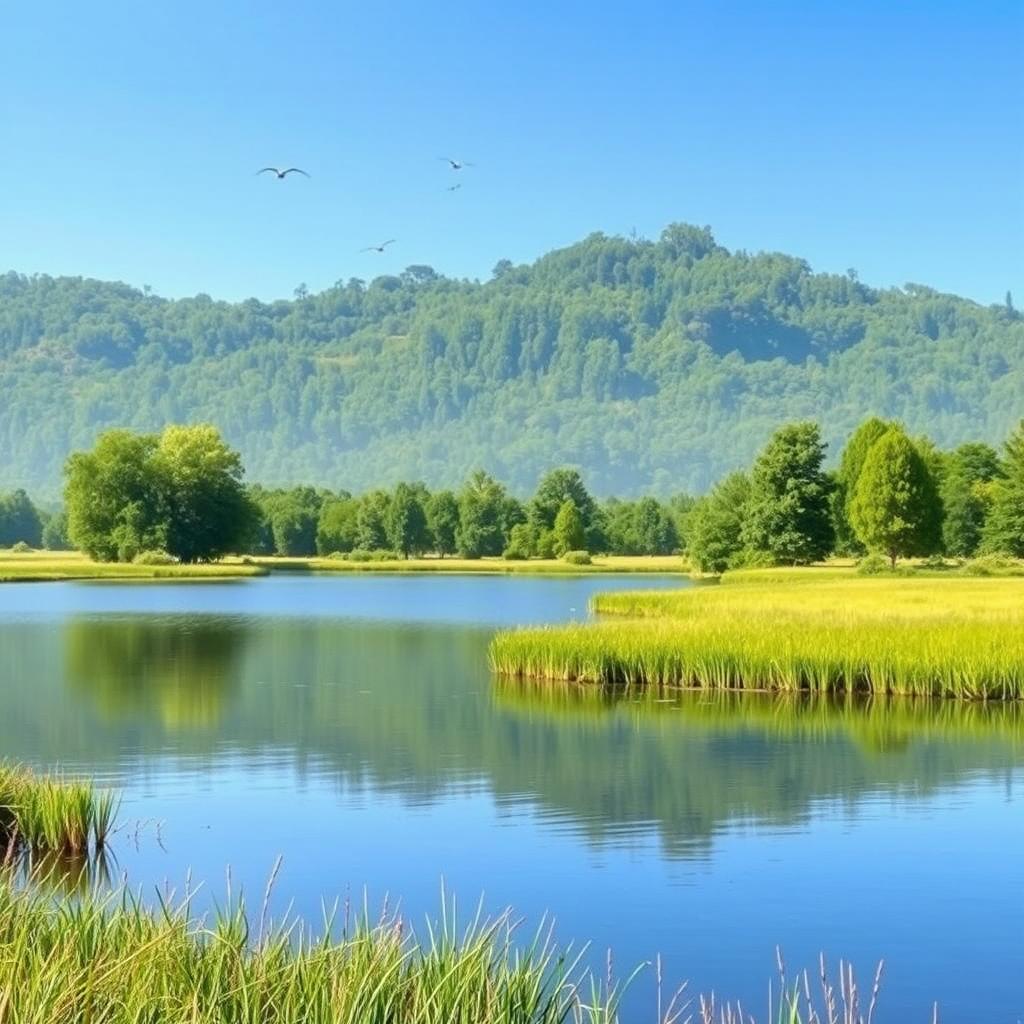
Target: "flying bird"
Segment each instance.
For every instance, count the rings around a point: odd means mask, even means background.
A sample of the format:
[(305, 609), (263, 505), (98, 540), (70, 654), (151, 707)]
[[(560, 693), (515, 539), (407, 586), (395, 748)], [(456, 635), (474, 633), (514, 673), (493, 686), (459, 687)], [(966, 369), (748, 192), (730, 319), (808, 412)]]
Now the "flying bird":
[(391, 239), (381, 243), (380, 245), (374, 245), (368, 246), (360, 250), (361, 252), (372, 251), (383, 253), (386, 247), (394, 243), (397, 239)]
[(439, 157), (440, 160), (448, 163), (453, 171), (458, 171), (466, 167), (471, 167), (475, 165), (470, 162), (453, 159), (449, 157)]
[(300, 168), (296, 167), (292, 167), (281, 170), (275, 167), (266, 167), (257, 172), (258, 175), (268, 172), (274, 173), (279, 180), (283, 180), (289, 173), (298, 173), (310, 178), (309, 174)]
[(446, 191), (452, 192), (461, 189), (462, 183), (460, 182), (447, 187)]

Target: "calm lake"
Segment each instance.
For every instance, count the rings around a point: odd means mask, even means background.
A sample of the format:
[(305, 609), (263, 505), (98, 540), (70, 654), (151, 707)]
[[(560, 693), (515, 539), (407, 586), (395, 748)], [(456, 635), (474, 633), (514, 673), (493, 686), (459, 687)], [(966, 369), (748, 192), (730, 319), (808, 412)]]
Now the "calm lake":
[[(944, 1022), (1015, 1024), (1024, 1014), (1021, 938), (1024, 915), (1024, 721), (1019, 709), (817, 708), (763, 699), (613, 700), (591, 691), (495, 681), (486, 669), (487, 642), (497, 626), (585, 619), (589, 596), (602, 589), (683, 586), (667, 577), (282, 576), (223, 584), (45, 584), (0, 586), (0, 757), (85, 772), (124, 793), (112, 873), (146, 886), (203, 879), (211, 896), (223, 897), (226, 869), (257, 905), (277, 855), (284, 855), (275, 898), (315, 923), (323, 900), (396, 901), (414, 923), (438, 912), (443, 884), (469, 915), (480, 896), (492, 912), (511, 904), (532, 928), (549, 912), (561, 941), (592, 941), (595, 964), (612, 948), (618, 974), (661, 952), (667, 979), (741, 999), (762, 1018), (778, 944), (790, 969), (848, 956), (868, 989), (876, 960), (886, 958), (882, 1020), (927, 1023), (936, 999)], [(625, 1019), (654, 1021), (652, 981), (644, 977), (632, 989)]]

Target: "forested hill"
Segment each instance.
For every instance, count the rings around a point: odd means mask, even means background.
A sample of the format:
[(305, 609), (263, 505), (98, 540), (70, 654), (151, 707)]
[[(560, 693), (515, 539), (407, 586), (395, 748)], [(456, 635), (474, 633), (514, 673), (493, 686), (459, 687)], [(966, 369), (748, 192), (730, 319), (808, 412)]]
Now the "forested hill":
[(451, 486), (480, 465), (522, 492), (553, 464), (576, 464), (596, 493), (701, 491), (728, 469), (748, 463), (774, 425), (797, 418), (817, 418), (834, 447), (868, 413), (897, 417), (946, 446), (969, 439), (1001, 440), (1024, 413), (1024, 322), (1010, 304), (986, 307), (921, 286), (876, 291), (847, 276), (814, 274), (804, 261), (790, 256), (727, 251), (704, 229), (675, 224), (655, 242), (597, 235), (521, 267), (502, 260), (487, 283), (451, 280), (422, 265), (365, 283), (356, 279), (293, 301), (224, 303), (203, 295), (173, 302), (122, 284), (11, 273), (0, 277), (0, 488), (24, 486), (44, 496), (57, 494), (64, 457), (112, 425), (151, 430), (170, 422), (214, 422), (243, 454), (249, 478), (270, 484), (300, 482), (358, 490), (407, 478)]

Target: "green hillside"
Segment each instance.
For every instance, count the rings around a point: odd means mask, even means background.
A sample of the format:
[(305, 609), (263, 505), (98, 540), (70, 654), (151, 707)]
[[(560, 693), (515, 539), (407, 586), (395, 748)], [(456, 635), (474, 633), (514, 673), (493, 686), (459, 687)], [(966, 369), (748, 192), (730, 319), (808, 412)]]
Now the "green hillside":
[(291, 301), (224, 303), (204, 295), (172, 301), (120, 284), (77, 278), (0, 276), (0, 489), (23, 486), (44, 496), (57, 493), (65, 455), (115, 424), (151, 431), (169, 422), (212, 421), (242, 453), (250, 479), (272, 484), (303, 481), (356, 491), (408, 478), (452, 486), (481, 465), (519, 491), (531, 490), (541, 473), (555, 464), (577, 464), (596, 493), (701, 491), (730, 468), (748, 464), (774, 425), (797, 418), (817, 418), (834, 448), (869, 413), (902, 418), (912, 432), (926, 431), (943, 447), (972, 439), (1001, 440), (1024, 412), (1024, 321), (1010, 304), (987, 307), (917, 285), (878, 291), (847, 275), (814, 274), (805, 261), (782, 254), (729, 252), (706, 229), (674, 224), (655, 242), (597, 235), (521, 267), (502, 260), (487, 283), (448, 280), (424, 265), (366, 283), (354, 280)]

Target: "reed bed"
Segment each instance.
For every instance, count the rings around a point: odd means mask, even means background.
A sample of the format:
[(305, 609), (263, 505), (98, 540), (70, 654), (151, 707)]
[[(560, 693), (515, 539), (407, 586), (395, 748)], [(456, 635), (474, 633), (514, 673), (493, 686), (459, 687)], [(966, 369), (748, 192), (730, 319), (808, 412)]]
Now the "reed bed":
[(599, 977), (582, 966), (586, 951), (556, 947), (547, 927), (519, 942), (515, 920), (507, 913), (487, 922), (478, 912), (464, 927), (458, 924), (454, 901), (444, 900), (440, 921), (427, 924), (420, 939), (399, 917), (385, 916), (373, 922), (366, 911), (338, 923), (330, 912), (317, 936), (293, 921), (270, 922), (264, 905), (258, 918), (248, 915), (243, 901), (231, 903), (211, 920), (192, 914), (193, 893), (177, 901), (167, 894), (151, 909), (127, 889), (62, 896), (37, 885), (14, 885), (8, 872), (0, 878), (0, 1020), (14, 1024), (65, 1024), (69, 1021), (145, 1024), (408, 1024), (617, 1024), (623, 993), (642, 970), (653, 966), (655, 986), (649, 1020), (662, 1024), (852, 1024), (872, 1022), (878, 1001), (881, 966), (864, 997), (859, 994), (852, 969), (840, 963), (837, 981), (822, 961), (818, 979), (804, 973), (789, 981), (779, 958), (780, 978), (768, 988), (768, 1016), (756, 1018), (737, 1005), (719, 1002), (713, 994), (689, 999), (685, 985), (671, 993), (663, 992), (661, 961), (642, 966), (620, 984), (611, 977), (611, 967)]
[(1024, 584), (1014, 579), (958, 580), (834, 580), (791, 587), (749, 584), (665, 592), (600, 595), (593, 604), (597, 612), (627, 617), (624, 621), (509, 631), (496, 635), (490, 651), (492, 668), (503, 675), (658, 688), (673, 687), (825, 693), (854, 693), (973, 699), (1019, 699), (1024, 697)]
[(372, 923), (367, 914), (343, 923), (340, 937), (331, 938), (337, 923), (328, 915), (318, 937), (294, 922), (268, 923), (265, 912), (255, 921), (238, 902), (209, 921), (191, 914), (191, 895), (177, 903), (167, 896), (152, 910), (128, 891), (59, 898), (39, 887), (0, 883), (0, 1019), (47, 1024), (70, 1021), (137, 1022), (214, 1022), (428, 1024), (554, 1024), (565, 1021), (598, 1024), (615, 1020), (622, 987), (595, 980), (580, 968), (581, 956), (555, 948), (545, 930), (523, 946), (514, 941), (514, 922), (508, 914), (487, 923), (478, 915), (463, 928), (457, 924), (453, 904), (446, 904), (440, 923), (428, 925), (422, 941), (400, 919), (391, 916)]
[(38, 775), (21, 766), (0, 764), (0, 841), (9, 856), (24, 849), (37, 853), (59, 854), (74, 857), (82, 857), (104, 849), (113, 829), (119, 802), (113, 792), (95, 789), (90, 783), (53, 774)]

